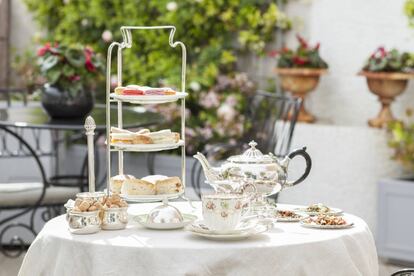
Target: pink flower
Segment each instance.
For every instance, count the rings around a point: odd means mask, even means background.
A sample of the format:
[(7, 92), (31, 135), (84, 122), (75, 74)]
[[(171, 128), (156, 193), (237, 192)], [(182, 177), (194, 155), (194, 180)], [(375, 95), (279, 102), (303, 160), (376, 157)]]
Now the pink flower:
[(47, 42), (44, 46), (37, 51), (37, 55), (40, 56), (44, 56), (49, 50), (50, 52), (51, 47), (51, 43), (49, 42)]
[(207, 140), (211, 138), (213, 136), (213, 132), (211, 127), (207, 126), (203, 128), (197, 128), (197, 132), (198, 132), (202, 135), (203, 139), (207, 139)]
[(234, 95), (230, 95), (226, 98), (225, 103), (233, 107), (236, 105), (238, 101), (236, 96)]
[(201, 97), (200, 102), (200, 103), (203, 107), (208, 108), (218, 107), (220, 103), (219, 100), (218, 95), (213, 91), (209, 91), (208, 93)]

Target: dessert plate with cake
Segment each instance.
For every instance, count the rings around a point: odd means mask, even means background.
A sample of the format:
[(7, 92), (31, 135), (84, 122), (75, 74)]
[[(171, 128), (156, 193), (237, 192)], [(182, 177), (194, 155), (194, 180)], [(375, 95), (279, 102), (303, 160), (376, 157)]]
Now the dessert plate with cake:
[(133, 85), (129, 85), (125, 87), (116, 87), (114, 93), (110, 94), (111, 98), (121, 101), (139, 104), (155, 104), (173, 102), (186, 97), (188, 94), (184, 92), (178, 92), (168, 87), (156, 88), (145, 86)]
[(131, 131), (122, 129), (121, 128), (111, 127), (111, 131), (110, 135), (111, 141), (111, 145), (117, 150), (122, 150), (135, 151), (146, 152), (163, 150), (174, 149), (184, 145), (184, 141), (180, 140), (180, 135), (178, 132), (174, 132), (169, 129), (159, 130), (161, 131), (152, 132), (147, 129), (142, 129), (136, 132)]

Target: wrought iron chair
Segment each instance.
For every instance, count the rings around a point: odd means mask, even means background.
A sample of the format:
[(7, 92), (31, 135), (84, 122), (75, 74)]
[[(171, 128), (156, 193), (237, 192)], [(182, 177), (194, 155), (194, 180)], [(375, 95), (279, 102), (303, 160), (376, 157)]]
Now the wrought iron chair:
[[(11, 128), (1, 127), (0, 152), (0, 157), (2, 157), (2, 162), (6, 162), (10, 159), (23, 158), (33, 160), (36, 167), (39, 173), (39, 180), (31, 182), (7, 183), (0, 183), (0, 252), (9, 257), (18, 257), (30, 244), (30, 238), (37, 235), (35, 220), (40, 217), (43, 221), (47, 221), (62, 212), (62, 206), (69, 198), (73, 198), (75, 194), (79, 192), (79, 187), (62, 187), (52, 186), (47, 178), (46, 171), (40, 159), (44, 154), (42, 155), (39, 143), (41, 133), (33, 132), (35, 142), (34, 146), (30, 145), (26, 139), (23, 139), (23, 133), (18, 133)], [(30, 218), (28, 222), (24, 219), (28, 214)]]
[(414, 269), (412, 268), (410, 269), (403, 269), (395, 272), (390, 276), (414, 276)]
[[(249, 118), (249, 122), (252, 126), (245, 136), (237, 143), (233, 145), (227, 144), (217, 144), (211, 145), (203, 152), (210, 161), (222, 160), (234, 154), (239, 154), (245, 150), (249, 141), (254, 140), (259, 144), (258, 148), (265, 153), (271, 152), (280, 157), (286, 156), (289, 152), (295, 126), (301, 103), (301, 99), (289, 97), (263, 91), (258, 91), (249, 101), (250, 105), (245, 118)], [(196, 194), (201, 197), (202, 168), (199, 162), (195, 162), (191, 170), (191, 182)]]

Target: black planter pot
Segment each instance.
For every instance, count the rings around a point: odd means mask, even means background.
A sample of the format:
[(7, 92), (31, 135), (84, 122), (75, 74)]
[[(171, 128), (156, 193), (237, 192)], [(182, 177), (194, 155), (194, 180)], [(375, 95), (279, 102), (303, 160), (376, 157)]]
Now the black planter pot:
[(85, 90), (81, 91), (75, 96), (71, 96), (69, 92), (54, 86), (50, 86), (49, 84), (44, 84), (42, 91), (42, 95), (41, 102), (43, 107), (48, 114), (52, 118), (82, 118), (89, 114), (93, 108), (94, 104), (94, 99), (93, 94), (89, 91)]

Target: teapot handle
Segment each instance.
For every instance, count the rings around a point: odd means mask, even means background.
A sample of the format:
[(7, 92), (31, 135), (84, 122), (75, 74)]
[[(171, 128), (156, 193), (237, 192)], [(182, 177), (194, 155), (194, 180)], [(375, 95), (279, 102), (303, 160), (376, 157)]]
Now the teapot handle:
[(293, 186), (300, 183), (301, 182), (309, 175), (312, 165), (312, 161), (310, 156), (306, 151), (306, 147), (301, 148), (303, 149), (297, 149), (288, 154), (288, 158), (291, 159), (292, 159), (297, 156), (301, 156), (305, 159), (306, 165), (305, 171), (301, 177), (294, 181), (288, 181), (286, 182), (286, 186)]

